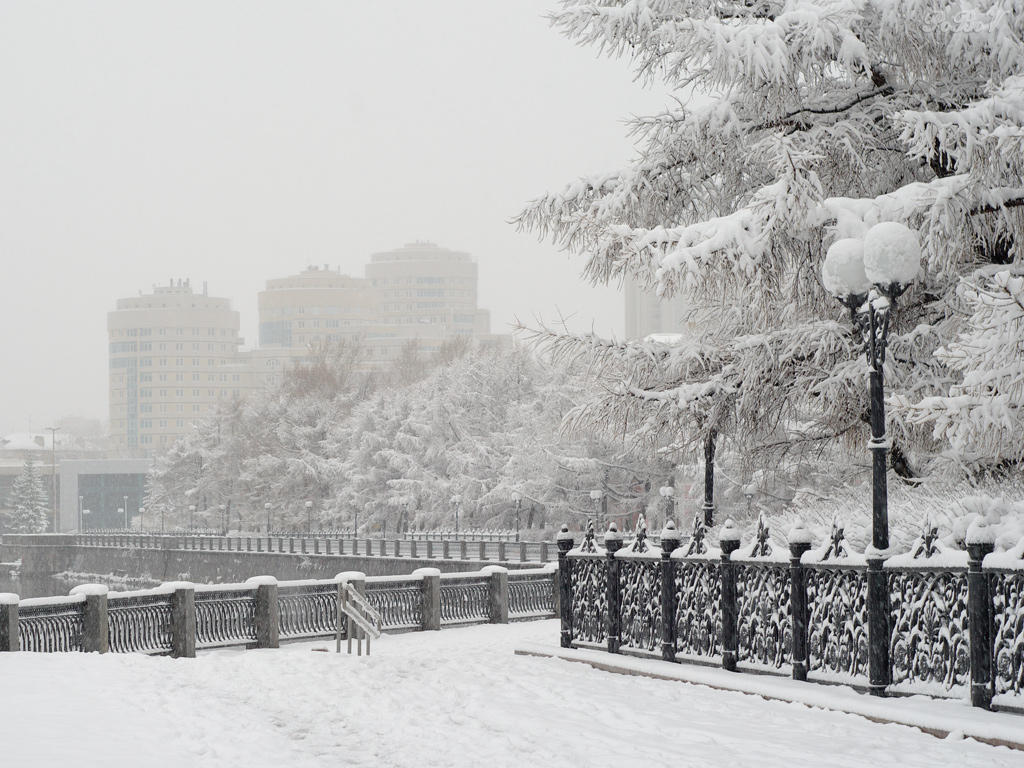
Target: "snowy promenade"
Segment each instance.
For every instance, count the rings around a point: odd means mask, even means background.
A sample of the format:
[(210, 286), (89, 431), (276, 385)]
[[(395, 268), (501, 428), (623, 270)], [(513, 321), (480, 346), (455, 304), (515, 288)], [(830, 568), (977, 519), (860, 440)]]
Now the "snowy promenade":
[(512, 654), (517, 643), (556, 643), (558, 626), (555, 620), (388, 636), (375, 643), (371, 658), (310, 652), (328, 643), (305, 643), (271, 651), (219, 651), (188, 660), (115, 654), (4, 654), (0, 662), (0, 765), (22, 768), (188, 768), (192, 766), (261, 768), (342, 766), (490, 768), (710, 766), (751, 767), (870, 766), (874, 768), (955, 765), (959, 768), (1024, 766), (1024, 753), (961, 739), (938, 739), (906, 726), (876, 724), (859, 717), (681, 683), (603, 673), (582, 664)]

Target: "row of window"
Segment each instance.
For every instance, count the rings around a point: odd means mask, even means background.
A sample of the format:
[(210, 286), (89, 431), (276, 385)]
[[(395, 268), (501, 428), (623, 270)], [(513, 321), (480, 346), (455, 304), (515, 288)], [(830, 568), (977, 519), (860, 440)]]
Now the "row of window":
[(264, 308), (259, 311), (261, 316), (280, 316), (303, 315), (310, 314), (314, 315), (323, 314), (366, 314), (370, 313), (370, 307), (361, 305), (348, 306), (350, 305), (336, 306), (312, 307), (294, 307)]
[(194, 327), (190, 328), (178, 327), (173, 329), (165, 328), (154, 329), (150, 328), (134, 329), (119, 329), (115, 331), (111, 331), (111, 335), (120, 338), (132, 338), (142, 336), (152, 336), (155, 329), (158, 336), (186, 336), (188, 330), (192, 336), (205, 336), (212, 337), (216, 336), (233, 338), (237, 336), (237, 329), (223, 328), (202, 328)]
[(456, 277), (424, 276), (426, 277), (419, 277), (372, 278), (370, 282), (372, 287), (385, 286), (389, 286), (389, 279), (391, 285), (412, 285), (413, 283), (421, 285), (428, 284), (465, 285), (476, 283), (474, 278)]

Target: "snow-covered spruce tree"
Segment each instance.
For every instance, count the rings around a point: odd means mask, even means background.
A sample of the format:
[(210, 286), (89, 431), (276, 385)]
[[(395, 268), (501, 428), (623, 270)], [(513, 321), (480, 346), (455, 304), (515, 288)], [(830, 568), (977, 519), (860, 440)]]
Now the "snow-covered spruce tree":
[[(960, 377), (932, 353), (973, 332), (956, 290), (961, 277), (994, 264), (1019, 269), (1024, 121), (1024, 10), (1016, 0), (985, 0), (981, 2), (826, 0), (744, 2), (681, 0), (564, 0), (552, 20), (570, 39), (630, 58), (639, 77), (666, 84), (677, 100), (660, 114), (632, 120), (639, 156), (625, 169), (585, 178), (529, 203), (517, 223), (573, 252), (587, 254), (585, 276), (598, 283), (633, 278), (662, 297), (684, 292), (692, 312), (689, 335), (673, 344), (613, 343), (585, 335), (568, 338), (541, 328), (540, 338), (564, 355), (592, 356), (609, 392), (573, 415), (577, 424), (608, 425), (648, 441), (697, 449), (721, 435), (732, 452), (753, 467), (776, 468), (807, 452), (859, 448), (867, 437), (867, 372), (845, 312), (821, 284), (820, 269), (827, 247), (839, 238), (860, 237), (876, 222), (899, 221), (919, 232), (924, 248), (924, 276), (902, 297), (891, 330), (885, 377), (896, 407), (947, 394)], [(926, 445), (930, 430), (893, 430), (892, 467), (911, 476), (913, 450)]]
[(48, 497), (43, 485), (43, 481), (36, 469), (34, 457), (30, 452), (24, 461), (22, 472), (13, 481), (9, 503), (11, 510), (8, 517), (7, 530), (12, 533), (30, 534), (45, 532), (48, 527)]

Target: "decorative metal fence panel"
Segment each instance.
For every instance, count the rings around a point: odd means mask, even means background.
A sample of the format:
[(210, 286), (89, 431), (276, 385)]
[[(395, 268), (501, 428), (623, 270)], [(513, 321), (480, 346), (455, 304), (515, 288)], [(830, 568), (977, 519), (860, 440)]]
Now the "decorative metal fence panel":
[(571, 611), (572, 640), (578, 642), (599, 644), (606, 642), (607, 636), (608, 596), (606, 564), (600, 555), (572, 557), (570, 571), (572, 604), (562, 609)]
[(970, 657), (968, 627), (968, 593), (966, 573), (962, 571), (892, 570), (889, 575), (893, 622), (890, 649), (893, 684), (939, 684), (946, 690), (970, 685)]
[(993, 594), (995, 631), (994, 654), (994, 693), (999, 694), (1011, 694), (1019, 696), (1024, 692), (1024, 572), (994, 572), (990, 577), (990, 585)]
[(677, 560), (673, 562), (675, 601), (676, 648), (677, 654), (705, 659), (720, 659), (722, 652), (722, 620), (720, 608), (722, 587), (720, 564), (709, 560), (696, 559), (692, 560)]
[(788, 566), (764, 563), (737, 563), (738, 635), (738, 660), (744, 662), (780, 671), (791, 662), (792, 644), (792, 620), (790, 606), (790, 575)]
[(322, 584), (288, 585), (279, 585), (278, 590), (279, 618), (279, 634), (282, 639), (289, 639), (335, 635), (337, 628), (337, 585), (332, 583)]
[(539, 578), (534, 575), (520, 575), (510, 571), (508, 578), (508, 591), (509, 613), (510, 619), (520, 619), (553, 616), (555, 611), (553, 585), (553, 577), (549, 575)]
[(82, 651), (84, 600), (63, 603), (22, 606), (19, 611), (18, 632), (21, 651), (40, 652)]
[(224, 590), (196, 591), (195, 596), (196, 626), (196, 647), (204, 647), (238, 644), (255, 641), (256, 637), (255, 622), (255, 588)]
[(419, 582), (399, 581), (378, 581), (367, 584), (366, 598), (370, 605), (381, 614), (384, 627), (388, 629), (420, 629), (423, 619), (422, 606), (422, 587)]
[(620, 564), (619, 579), (620, 595), (620, 632), (621, 646), (637, 650), (652, 652), (660, 647), (662, 628), (662, 591), (660, 558), (624, 558)]
[(151, 594), (122, 597), (112, 597), (108, 603), (108, 629), (109, 649), (113, 652), (170, 652), (172, 648), (171, 619), (171, 594)]
[(808, 669), (818, 677), (830, 681), (863, 682), (868, 673), (867, 587), (865, 567), (837, 567), (811, 566), (807, 574), (807, 600), (809, 611), (808, 635), (809, 639)]
[(489, 620), (489, 595), (490, 583), (488, 577), (477, 577), (472, 579), (443, 581), (440, 586), (440, 611), (442, 624), (454, 624)]

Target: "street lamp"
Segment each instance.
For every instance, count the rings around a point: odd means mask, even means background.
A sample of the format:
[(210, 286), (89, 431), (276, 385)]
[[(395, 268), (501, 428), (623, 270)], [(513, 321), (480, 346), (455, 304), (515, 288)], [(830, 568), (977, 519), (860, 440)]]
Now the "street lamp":
[(601, 522), (600, 517), (602, 501), (604, 495), (604, 491), (598, 489), (590, 491), (590, 498), (594, 501), (595, 511), (595, 529), (600, 530), (601, 528)]
[(221, 514), (222, 525), (223, 531), (223, 535), (227, 536), (229, 523), (227, 515), (227, 505), (223, 503), (219, 505), (219, 509)]
[(313, 504), (312, 501), (307, 500), (305, 503), (305, 506), (307, 514), (307, 536), (311, 536), (311, 514)]
[(84, 496), (79, 495), (78, 500), (78, 527), (80, 531), (84, 530), (83, 509)]
[(124, 526), (126, 531), (130, 529), (129, 522), (128, 510), (128, 506), (127, 502), (128, 500), (128, 496), (124, 494), (123, 499), (124, 519), (125, 521)]
[(138, 511), (140, 520), (140, 532), (145, 530), (143, 525), (144, 519), (144, 508), (140, 507)]
[(520, 538), (520, 522), (521, 508), (522, 494), (515, 490), (511, 495), (511, 496), (515, 504), (516, 518), (516, 541), (518, 542)]
[(457, 494), (452, 496), (451, 501), (454, 507), (455, 523), (455, 534), (457, 540), (459, 536), (459, 513), (462, 499), (460, 495)]
[(84, 531), (85, 525), (85, 518), (92, 513), (89, 509), (85, 509), (83, 510), (82, 511), (82, 527)]
[(196, 510), (195, 505), (189, 505), (188, 509), (189, 511), (189, 533), (192, 533), (194, 526), (194, 514)]
[(125, 521), (124, 526), (125, 530), (127, 530), (127, 510), (123, 507), (117, 509), (118, 515), (123, 517)]
[(849, 310), (854, 329), (862, 334), (869, 371), (871, 439), (868, 446), (873, 455), (872, 511), (872, 545), (877, 550), (887, 550), (889, 545), (886, 471), (888, 444), (885, 425), (883, 371), (891, 311), (897, 299), (920, 273), (921, 248), (916, 233), (900, 223), (886, 222), (871, 227), (863, 239), (840, 239), (828, 249), (822, 269), (822, 283)]
[(57, 495), (56, 472), (56, 431), (61, 431), (62, 427), (49, 427), (45, 430), (51, 431), (51, 449), (52, 453), (51, 462), (51, 486), (53, 509), (53, 532), (57, 534), (58, 530)]
[(863, 239), (840, 239), (828, 249), (822, 271), (822, 283), (849, 310), (854, 330), (862, 335), (869, 370), (871, 439), (868, 446), (872, 453), (872, 545), (867, 551), (867, 596), (869, 693), (884, 696), (891, 679), (889, 641), (891, 636), (888, 581), (883, 566), (883, 557), (889, 546), (886, 472), (888, 445), (885, 423), (883, 373), (890, 315), (896, 300), (920, 274), (921, 248), (916, 234), (901, 223), (888, 222), (872, 226)]
[(742, 492), (747, 501), (748, 513), (750, 512), (752, 500), (756, 492), (756, 486), (754, 483), (750, 483), (743, 486)]
[(267, 533), (269, 538), (271, 530), (271, 503), (267, 502), (264, 506), (267, 516)]
[[(659, 490), (660, 495), (665, 499), (665, 525), (667, 525), (672, 516), (672, 510), (674, 502), (674, 487), (670, 486), (662, 486)], [(656, 529), (656, 526), (652, 525), (652, 529)]]

